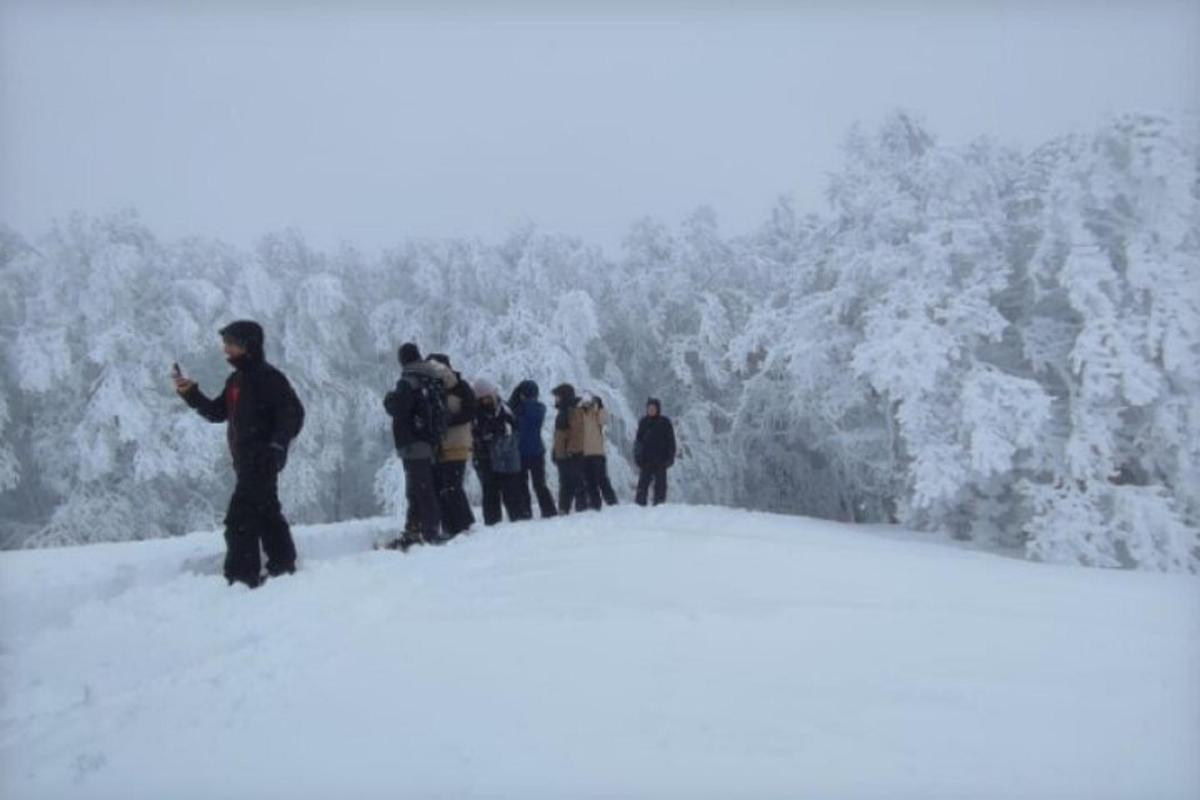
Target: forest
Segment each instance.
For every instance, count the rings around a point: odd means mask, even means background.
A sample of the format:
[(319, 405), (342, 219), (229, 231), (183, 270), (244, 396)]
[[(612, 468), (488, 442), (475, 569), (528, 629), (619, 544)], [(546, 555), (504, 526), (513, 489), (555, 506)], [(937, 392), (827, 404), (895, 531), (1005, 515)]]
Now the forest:
[(624, 499), (629, 496), (633, 431), (648, 396), (659, 397), (676, 426), (681, 452), (672, 476), (672, 499), (867, 523), (895, 523), (1048, 561), (1184, 572), (1200, 572), (1200, 157), (1196, 125), (1149, 114), (1116, 115), (1091, 133), (1065, 135), (1026, 152), (985, 138), (960, 147), (943, 144), (912, 112), (896, 111), (877, 127), (851, 129), (822, 214), (800, 214), (785, 195), (752, 233), (723, 236), (714, 212), (702, 206), (676, 226), (645, 218), (632, 223), (618, 253), (527, 225), (497, 242), (408, 238), (397, 219), (397, 245), (371, 256), (349, 244), (321, 252), (294, 229), (265, 234), (250, 252), (207, 237), (162, 241), (130, 210), (101, 217), (67, 216), (39, 235), (0, 228), (0, 545), (13, 548), (146, 539), (217, 527), (232, 483), (223, 433), (185, 408), (171, 388), (169, 368), (174, 361), (212, 393), (227, 374), (216, 330), (234, 318), (253, 318), (267, 329), (267, 358), (288, 373), (308, 412), (280, 484), (284, 507), (293, 523), (325, 522), (398, 513), (404, 488), (381, 399), (398, 377), (397, 346), (407, 340), (450, 355), (467, 379), (488, 378), (507, 392), (523, 378), (548, 388), (564, 380), (602, 397), (610, 410), (609, 469)]

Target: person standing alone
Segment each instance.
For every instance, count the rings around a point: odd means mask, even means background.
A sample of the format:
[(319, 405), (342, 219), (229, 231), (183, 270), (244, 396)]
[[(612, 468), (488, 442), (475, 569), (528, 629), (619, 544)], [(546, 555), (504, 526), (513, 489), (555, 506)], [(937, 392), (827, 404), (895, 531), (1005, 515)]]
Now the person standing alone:
[(665, 502), (667, 491), (667, 471), (674, 463), (676, 452), (676, 441), (673, 426), (670, 420), (661, 414), (661, 402), (654, 397), (647, 401), (646, 415), (639, 422), (635, 440), (635, 462), (640, 471), (635, 500), (640, 505), (646, 505), (650, 483), (654, 484), (653, 504), (657, 505)]
[(260, 546), (267, 556), (266, 569), (268, 577), (295, 572), (297, 551), (278, 498), (278, 476), (286, 464), (289, 447), (303, 426), (304, 408), (284, 374), (265, 360), (263, 330), (257, 322), (239, 319), (220, 330), (226, 359), (234, 368), (221, 394), (210, 400), (193, 381), (175, 372), (175, 387), (182, 399), (205, 419), (214, 423), (227, 422), (227, 438), (237, 482), (225, 516), (226, 555), (222, 572), (229, 583), (241, 582), (254, 589), (262, 583)]

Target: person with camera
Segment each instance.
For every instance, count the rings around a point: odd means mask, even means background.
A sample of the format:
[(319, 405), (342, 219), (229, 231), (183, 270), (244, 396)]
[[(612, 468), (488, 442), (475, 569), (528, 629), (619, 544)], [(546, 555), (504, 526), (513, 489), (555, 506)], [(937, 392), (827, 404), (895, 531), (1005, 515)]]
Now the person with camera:
[(176, 365), (173, 376), (176, 392), (205, 419), (213, 423), (225, 422), (236, 482), (224, 521), (227, 550), (222, 573), (231, 585), (240, 581), (253, 589), (262, 583), (260, 546), (266, 554), (266, 574), (271, 577), (295, 572), (297, 551), (278, 497), (278, 477), (286, 464), (290, 444), (303, 427), (304, 408), (285, 375), (265, 360), (263, 330), (256, 321), (238, 320), (221, 329), (224, 354), (233, 368), (220, 395), (211, 399), (203, 394), (195, 382), (183, 376)]
[(595, 510), (601, 510), (604, 502), (610, 505), (618, 504), (615, 492), (608, 476), (605, 441), (605, 429), (608, 419), (608, 415), (601, 398), (586, 391), (582, 397), (580, 405), (583, 418), (583, 473), (589, 507)]

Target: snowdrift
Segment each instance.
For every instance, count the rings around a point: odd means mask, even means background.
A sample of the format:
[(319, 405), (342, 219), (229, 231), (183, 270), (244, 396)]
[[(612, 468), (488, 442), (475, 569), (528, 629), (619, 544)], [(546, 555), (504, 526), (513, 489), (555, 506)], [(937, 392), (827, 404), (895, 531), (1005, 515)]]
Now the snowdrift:
[(0, 553), (0, 797), (23, 798), (639, 797), (1195, 798), (1200, 794), (1200, 581), (1193, 577), (1049, 566), (903, 537), (877, 529), (716, 508), (623, 506), (595, 514), (485, 528), (445, 546), (399, 554), (370, 548), (396, 527), (388, 518), (296, 529), (302, 570), (251, 592), (219, 578), (222, 541), (215, 531), (161, 541)]

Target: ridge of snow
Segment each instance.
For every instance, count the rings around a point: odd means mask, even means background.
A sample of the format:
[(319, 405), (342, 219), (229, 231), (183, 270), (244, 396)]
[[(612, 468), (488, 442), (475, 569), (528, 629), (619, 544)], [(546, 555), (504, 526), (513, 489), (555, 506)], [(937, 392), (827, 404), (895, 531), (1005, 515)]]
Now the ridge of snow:
[(369, 549), (397, 527), (391, 518), (296, 528), (302, 571), (251, 591), (220, 579), (221, 536), (212, 532), (165, 540), (0, 554), (0, 794), (6, 798), (425, 797), (687, 796), (1190, 798), (1200, 794), (1200, 584), (1195, 577), (1051, 566), (886, 535), (866, 527), (719, 508), (622, 506), (591, 514), (482, 528), (445, 546), (398, 553)]

